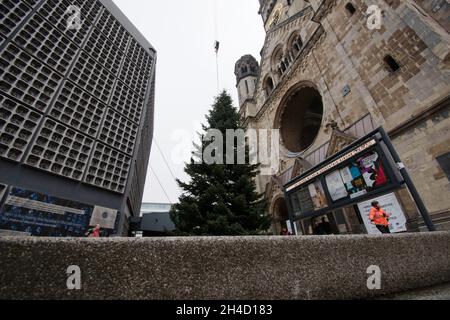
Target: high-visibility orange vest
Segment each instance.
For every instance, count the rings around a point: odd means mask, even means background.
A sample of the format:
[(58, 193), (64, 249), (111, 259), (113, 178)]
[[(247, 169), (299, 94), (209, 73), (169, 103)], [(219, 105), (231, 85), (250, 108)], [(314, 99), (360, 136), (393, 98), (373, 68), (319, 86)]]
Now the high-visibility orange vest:
[(389, 224), (388, 218), (391, 216), (382, 209), (378, 209), (374, 207), (372, 207), (370, 211), (369, 218), (374, 224), (379, 225), (388, 226)]

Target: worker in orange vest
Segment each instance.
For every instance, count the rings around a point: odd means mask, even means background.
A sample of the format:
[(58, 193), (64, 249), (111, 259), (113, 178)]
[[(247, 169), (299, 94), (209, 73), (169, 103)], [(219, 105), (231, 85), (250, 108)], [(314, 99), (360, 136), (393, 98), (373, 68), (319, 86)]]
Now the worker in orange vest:
[(381, 208), (378, 201), (373, 201), (372, 203), (372, 207), (370, 211), (369, 218), (372, 224), (374, 224), (377, 228), (382, 234), (386, 234), (390, 233), (389, 226), (389, 219), (390, 215)]

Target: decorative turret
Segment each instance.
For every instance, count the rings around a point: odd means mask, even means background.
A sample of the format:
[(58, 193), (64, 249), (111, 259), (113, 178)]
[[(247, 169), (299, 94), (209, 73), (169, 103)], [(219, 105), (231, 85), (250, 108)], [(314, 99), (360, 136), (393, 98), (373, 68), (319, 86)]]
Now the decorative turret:
[(237, 61), (235, 68), (235, 72), (237, 84), (238, 93), (239, 97), (239, 102), (240, 108), (248, 100), (253, 98), (256, 88), (256, 84), (260, 71), (259, 65), (257, 61), (252, 55), (246, 55)]

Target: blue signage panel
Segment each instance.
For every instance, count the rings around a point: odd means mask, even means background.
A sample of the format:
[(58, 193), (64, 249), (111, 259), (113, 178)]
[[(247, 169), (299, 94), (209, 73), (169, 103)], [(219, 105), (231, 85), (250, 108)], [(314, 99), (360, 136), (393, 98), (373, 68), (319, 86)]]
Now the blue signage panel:
[(11, 187), (3, 206), (0, 210), (0, 229), (25, 232), (33, 236), (68, 237), (79, 237), (83, 236), (88, 228), (94, 206), (79, 203), (54, 197), (36, 192), (15, 187)]

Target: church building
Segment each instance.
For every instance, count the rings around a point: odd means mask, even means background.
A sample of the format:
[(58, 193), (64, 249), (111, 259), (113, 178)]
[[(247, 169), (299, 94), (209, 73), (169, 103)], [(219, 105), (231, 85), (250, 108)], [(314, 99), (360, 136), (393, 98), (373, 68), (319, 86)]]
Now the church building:
[[(327, 172), (323, 166), (364, 137), (381, 128), (386, 132), (401, 160), (396, 165), (405, 167), (434, 225), (437, 230), (450, 230), (450, 7), (449, 1), (407, 0), (259, 0), (261, 16), (266, 35), (260, 58), (244, 55), (236, 64), (235, 69), (242, 125), (248, 129), (278, 129), (280, 134), (280, 159), (278, 171), (275, 175), (260, 175), (257, 179), (257, 187), (268, 199), (267, 213), (271, 216), (273, 233), (280, 234), (286, 227), (296, 234), (358, 234), (371, 233), (366, 212), (372, 199), (359, 196), (386, 184), (385, 192), (376, 196), (388, 211), (395, 212), (397, 221), (391, 232), (426, 231), (427, 227), (410, 189), (403, 184), (391, 189), (387, 188), (391, 182), (381, 153), (373, 150), (358, 155), (353, 162)], [(305, 209), (304, 192), (289, 196), (289, 186), (306, 174), (314, 174), (314, 170), (323, 172), (320, 185), (312, 182), (304, 188), (312, 205), (311, 210)]]

